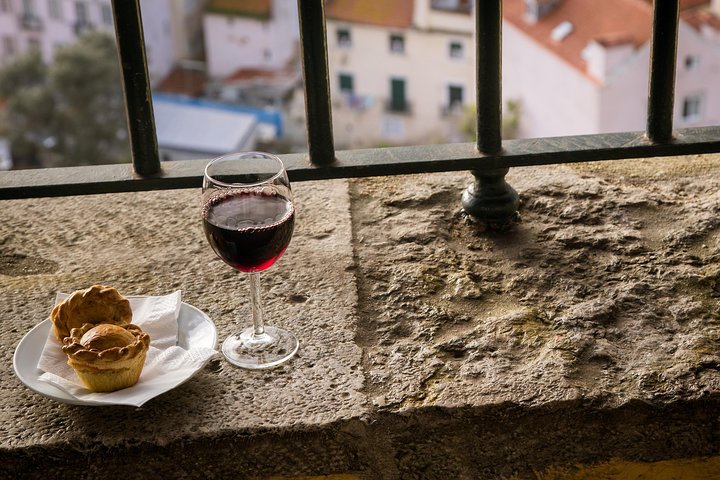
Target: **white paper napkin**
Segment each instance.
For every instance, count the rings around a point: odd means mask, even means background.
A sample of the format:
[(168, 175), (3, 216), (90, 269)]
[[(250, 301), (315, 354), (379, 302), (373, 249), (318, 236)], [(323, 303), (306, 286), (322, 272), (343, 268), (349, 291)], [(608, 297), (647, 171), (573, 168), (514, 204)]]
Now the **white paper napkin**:
[[(101, 393), (93, 392), (83, 386), (73, 369), (67, 363), (67, 356), (61, 349), (61, 343), (55, 336), (51, 327), (37, 367), (44, 372), (38, 379), (52, 384), (76, 399), (95, 403), (140, 406), (152, 398), (173, 388), (187, 379), (217, 353), (213, 348), (192, 348), (188, 350), (176, 345), (178, 336), (178, 317), (181, 305), (181, 292), (177, 291), (164, 296), (128, 297), (133, 313), (133, 323), (139, 326), (150, 335), (151, 341), (142, 373), (136, 385), (115, 392)], [(68, 294), (57, 293), (55, 305), (67, 298)]]

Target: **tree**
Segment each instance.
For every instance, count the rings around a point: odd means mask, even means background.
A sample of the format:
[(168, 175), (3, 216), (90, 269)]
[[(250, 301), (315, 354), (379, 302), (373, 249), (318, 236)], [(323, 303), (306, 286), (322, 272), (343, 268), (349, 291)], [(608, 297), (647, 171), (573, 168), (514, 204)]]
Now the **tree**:
[(0, 135), (5, 135), (10, 141), (16, 167), (85, 165), (126, 162), (130, 160), (127, 128), (115, 42), (109, 34), (93, 32), (80, 38), (76, 43), (56, 50), (54, 61), (48, 66), (43, 65), (39, 53), (33, 52), (17, 59), (0, 70), (0, 96), (6, 99), (4, 114), (0, 120)]
[[(521, 114), (521, 105), (519, 100), (507, 99), (502, 114), (501, 135), (503, 139), (513, 139), (517, 137)], [(468, 141), (474, 141), (476, 138), (476, 107), (474, 104), (467, 107), (464, 112), (460, 128)]]
[(54, 109), (53, 98), (46, 87), (47, 70), (37, 50), (21, 57), (0, 71), (0, 98), (6, 99), (3, 114), (0, 118), (0, 135), (6, 136), (10, 142), (12, 156), (16, 167), (36, 167), (41, 166), (39, 158), (39, 147), (44, 139), (52, 135), (53, 113)]

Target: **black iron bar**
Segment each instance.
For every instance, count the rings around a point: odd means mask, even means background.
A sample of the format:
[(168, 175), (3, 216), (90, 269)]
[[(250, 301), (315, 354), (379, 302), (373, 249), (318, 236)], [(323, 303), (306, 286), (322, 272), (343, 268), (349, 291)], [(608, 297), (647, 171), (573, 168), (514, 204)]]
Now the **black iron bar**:
[[(477, 132), (476, 147), (479, 152), (488, 155), (497, 155), (502, 153), (501, 125), (502, 121), (502, 99), (501, 94), (502, 72), (502, 0), (486, 0), (475, 3), (476, 14)], [(483, 169), (474, 168), (472, 172), (476, 180), (462, 193), (461, 202), (464, 212), (485, 223), (505, 227), (512, 225), (518, 219), (519, 198), (517, 192), (504, 180), (509, 168)], [(481, 163), (488, 164), (488, 158)]]
[[(471, 170), (480, 174), (502, 168), (609, 160), (686, 155), (720, 152), (720, 127), (678, 129), (673, 143), (657, 144), (648, 139), (644, 132), (632, 132), (533, 139), (506, 140), (502, 154), (489, 156), (479, 153), (474, 143), (416, 146), (344, 151), (337, 152), (337, 161), (331, 166), (309, 165), (305, 154), (281, 155), (293, 182), (327, 179)], [(0, 172), (0, 199), (44, 197), (189, 188), (200, 188), (204, 168), (208, 160), (196, 160), (163, 162), (163, 173), (156, 177), (137, 177), (129, 164), (10, 171)], [(680, 163), (692, 164), (692, 156), (676, 160)]]
[(139, 0), (112, 0), (115, 28), (122, 74), (123, 86), (134, 170), (138, 175), (153, 175), (159, 173), (161, 169), (155, 125), (149, 76), (148, 72), (140, 7)]
[(647, 119), (647, 135), (652, 141), (660, 143), (669, 142), (672, 138), (674, 99), (679, 13), (679, 0), (654, 0), (653, 29), (649, 73), (650, 77), (649, 84)]
[(502, 113), (501, 92), (501, 48), (502, 26), (502, 0), (484, 0), (476, 2), (476, 62), (477, 80), (476, 84), (477, 94), (477, 147), (479, 151), (488, 154), (498, 153), (502, 148), (501, 137), (501, 117)]
[(326, 165), (335, 161), (335, 156), (331, 114), (330, 93), (328, 77), (327, 42), (325, 17), (323, 0), (298, 0), (298, 7), (301, 42), (307, 124), (308, 148), (311, 162), (316, 165)]

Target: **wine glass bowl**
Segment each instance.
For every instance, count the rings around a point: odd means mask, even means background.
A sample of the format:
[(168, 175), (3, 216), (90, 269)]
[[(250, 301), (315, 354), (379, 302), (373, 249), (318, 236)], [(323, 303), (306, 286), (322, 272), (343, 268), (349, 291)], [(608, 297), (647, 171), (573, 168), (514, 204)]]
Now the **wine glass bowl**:
[(253, 326), (228, 337), (222, 345), (222, 353), (230, 363), (240, 367), (254, 369), (266, 368), (278, 365), (288, 360), (298, 351), (298, 341), (293, 334), (277, 327), (265, 326), (260, 298), (259, 273), (274, 264), (282, 255), (290, 242), (294, 228), (295, 212), (289, 180), (281, 160), (276, 156), (259, 152), (247, 152), (226, 155), (212, 160), (205, 168), (202, 191), (202, 218), (205, 235), (214, 252), (227, 264), (238, 271), (248, 273)]

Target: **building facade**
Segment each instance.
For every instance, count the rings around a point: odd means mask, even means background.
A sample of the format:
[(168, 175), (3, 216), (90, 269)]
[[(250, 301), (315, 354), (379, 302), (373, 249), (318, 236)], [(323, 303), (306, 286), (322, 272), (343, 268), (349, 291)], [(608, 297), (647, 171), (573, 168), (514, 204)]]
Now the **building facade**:
[(5, 62), (32, 49), (38, 49), (46, 62), (50, 62), (56, 49), (74, 41), (85, 32), (92, 30), (114, 31), (112, 11), (110, 0), (86, 0), (82, 1), (66, 0), (0, 0), (0, 61)]
[[(465, 105), (475, 104), (474, 2), (457, 0), (422, 0), (380, 3), (333, 0), (327, 1), (329, 63), (335, 139), (340, 148), (392, 144), (462, 141), (468, 125), (457, 112)], [(648, 71), (653, 4), (644, 0), (507, 0), (503, 1), (503, 102), (506, 116), (516, 114), (514, 136), (524, 138), (644, 130), (647, 112)], [(720, 0), (682, 0), (679, 33), (674, 125), (678, 128), (720, 124), (720, 14)]]
[(283, 69), (290, 62), (297, 58), (299, 35), (297, 0), (266, 0), (248, 1), (210, 0), (205, 8), (203, 26), (206, 49), (207, 72), (210, 78), (219, 79), (227, 77), (239, 70), (253, 69), (269, 71)]
[[(506, 0), (504, 4), (503, 39), (503, 98), (519, 103), (520, 110), (518, 136), (525, 138), (644, 130), (646, 125), (652, 5), (644, 0), (568, 0), (562, 1)], [(674, 124), (678, 128), (720, 124), (720, 35), (719, 6), (720, 2), (683, 2), (678, 37)]]
[[(0, 0), (0, 63), (9, 61), (16, 56), (34, 49), (40, 50), (43, 60), (50, 62), (58, 48), (76, 41), (84, 33), (97, 30), (114, 34), (114, 27), (111, 0)], [(153, 83), (159, 83), (178, 62), (186, 58), (198, 58), (202, 56), (202, 40), (200, 19), (203, 0), (142, 0), (141, 5), (148, 63), (148, 70)]]
[(464, 106), (475, 102), (474, 23), (471, 1), (407, 0), (383, 3), (330, 0), (326, 5), (327, 22), (329, 74), (333, 107), (333, 129), (338, 148), (452, 141), (461, 140), (460, 123)]

